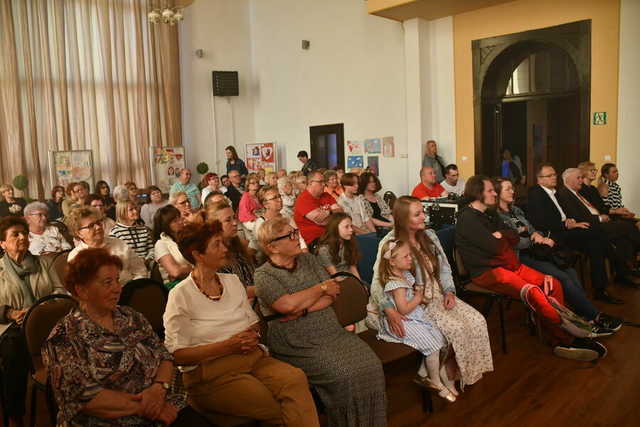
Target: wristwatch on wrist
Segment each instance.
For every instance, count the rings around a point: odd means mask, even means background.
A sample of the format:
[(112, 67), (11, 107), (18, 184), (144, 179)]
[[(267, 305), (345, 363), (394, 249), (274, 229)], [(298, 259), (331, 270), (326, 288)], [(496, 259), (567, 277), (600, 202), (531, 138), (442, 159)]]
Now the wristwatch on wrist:
[(168, 391), (170, 388), (170, 383), (166, 382), (159, 381), (155, 381), (154, 384), (160, 384), (165, 391)]

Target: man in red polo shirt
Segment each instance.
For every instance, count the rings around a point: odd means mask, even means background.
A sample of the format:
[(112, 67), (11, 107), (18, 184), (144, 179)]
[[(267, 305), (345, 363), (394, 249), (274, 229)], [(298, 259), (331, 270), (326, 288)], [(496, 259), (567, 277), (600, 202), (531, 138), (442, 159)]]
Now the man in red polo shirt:
[(300, 194), (297, 199), (294, 208), (294, 220), (299, 229), (302, 236), (306, 243), (309, 244), (323, 234), (331, 212), (341, 212), (342, 210), (333, 197), (324, 191), (325, 182), (322, 173), (314, 171), (308, 175), (308, 183), (305, 191)]
[(435, 198), (447, 197), (448, 194), (444, 188), (437, 181), (435, 170), (430, 166), (421, 167), (420, 176), (421, 182), (414, 188), (411, 194), (412, 196), (423, 200)]

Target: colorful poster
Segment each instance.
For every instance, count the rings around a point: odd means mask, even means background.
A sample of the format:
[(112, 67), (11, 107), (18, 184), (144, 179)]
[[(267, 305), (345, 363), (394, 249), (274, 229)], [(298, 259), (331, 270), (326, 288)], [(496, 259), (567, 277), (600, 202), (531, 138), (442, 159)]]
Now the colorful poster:
[(368, 153), (381, 153), (381, 139), (379, 138), (372, 138), (370, 139), (365, 139), (365, 151)]
[(65, 186), (72, 182), (84, 181), (90, 184), (93, 189), (94, 176), (93, 175), (93, 162), (91, 150), (73, 150), (71, 151), (52, 151), (50, 158), (50, 172), (52, 185), (60, 185)]
[(347, 155), (362, 155), (364, 154), (363, 145), (362, 141), (347, 141)]
[(347, 169), (350, 171), (354, 169), (362, 169), (364, 166), (364, 156), (360, 155), (354, 156), (351, 155), (347, 157)]
[(184, 147), (150, 147), (151, 155), (150, 155), (152, 175), (152, 183), (160, 188), (163, 193), (169, 193), (171, 187), (177, 180), (181, 169), (186, 168), (184, 153)]
[(368, 165), (367, 166), (371, 173), (372, 173), (377, 176), (379, 176), (379, 157), (377, 156), (368, 156), (367, 161), (368, 161)]
[(392, 137), (384, 137), (382, 138), (383, 150), (383, 156), (386, 157), (395, 157), (395, 147), (394, 138)]
[(260, 169), (264, 169), (267, 172), (275, 172), (277, 169), (277, 150), (275, 142), (268, 142), (264, 143), (253, 143), (245, 145), (246, 160), (245, 163), (249, 172), (256, 172)]

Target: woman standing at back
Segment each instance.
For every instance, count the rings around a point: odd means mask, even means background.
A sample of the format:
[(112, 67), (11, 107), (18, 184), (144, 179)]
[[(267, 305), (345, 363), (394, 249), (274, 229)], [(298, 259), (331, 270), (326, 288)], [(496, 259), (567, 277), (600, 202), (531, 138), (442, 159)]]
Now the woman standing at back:
[(225, 149), (225, 153), (228, 160), (226, 164), (227, 176), (231, 170), (236, 170), (239, 172), (241, 176), (246, 176), (248, 173), (248, 171), (243, 160), (240, 159), (234, 146), (229, 145)]

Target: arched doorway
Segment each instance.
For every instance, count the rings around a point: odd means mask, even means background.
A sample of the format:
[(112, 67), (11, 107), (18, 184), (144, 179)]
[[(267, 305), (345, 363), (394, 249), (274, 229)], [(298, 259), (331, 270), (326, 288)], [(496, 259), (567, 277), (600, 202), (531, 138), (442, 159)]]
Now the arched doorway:
[(490, 176), (499, 175), (503, 149), (507, 148), (520, 159), (521, 170), (528, 184), (535, 183), (534, 168), (542, 162), (552, 162), (560, 172), (568, 167), (574, 167), (582, 160), (588, 159), (589, 153), (590, 48), (590, 20), (560, 26), (474, 41), (474, 87), (475, 147), (476, 171)]

